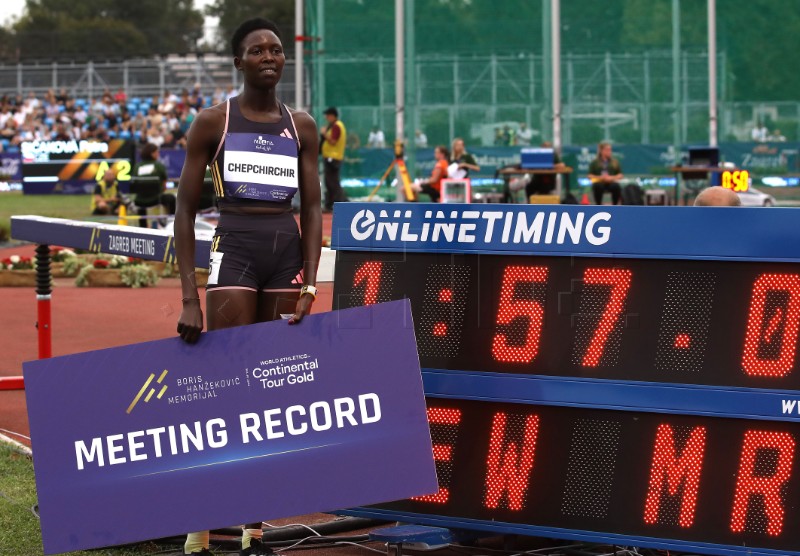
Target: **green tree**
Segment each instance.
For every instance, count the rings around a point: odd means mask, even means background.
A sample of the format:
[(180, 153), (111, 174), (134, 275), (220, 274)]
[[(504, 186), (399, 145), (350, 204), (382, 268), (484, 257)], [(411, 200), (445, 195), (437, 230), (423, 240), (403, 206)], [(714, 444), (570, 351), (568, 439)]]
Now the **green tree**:
[(275, 22), (279, 29), (281, 34), (284, 50), (289, 54), (294, 52), (294, 35), (295, 5), (294, 0), (216, 0), (206, 8), (205, 15), (219, 17), (219, 25), (216, 41), (211, 50), (231, 54), (230, 40), (235, 30), (243, 21), (256, 17), (263, 17)]
[(120, 58), (195, 51), (203, 32), (203, 15), (193, 8), (191, 0), (137, 0), (133, 2), (109, 2), (105, 0), (82, 0), (78, 2), (66, 2), (62, 0), (27, 0), (24, 14), (12, 25), (20, 59), (43, 58)]

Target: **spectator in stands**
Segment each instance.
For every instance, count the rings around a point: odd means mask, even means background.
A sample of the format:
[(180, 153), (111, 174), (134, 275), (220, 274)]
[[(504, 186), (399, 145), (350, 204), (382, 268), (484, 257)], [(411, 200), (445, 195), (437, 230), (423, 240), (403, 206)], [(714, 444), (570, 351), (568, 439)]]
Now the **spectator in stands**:
[(201, 87), (199, 83), (196, 83), (190, 97), (191, 100), (190, 107), (197, 111), (201, 110), (205, 105), (205, 100), (201, 90)]
[(57, 103), (64, 105), (70, 97), (66, 89), (62, 87), (59, 92), (58, 95), (56, 95), (55, 99)]
[(370, 132), (368, 136), (368, 140), (367, 145), (368, 148), (385, 148), (385, 136), (383, 131), (376, 126), (374, 126)]
[(697, 196), (694, 202), (694, 206), (717, 206), (732, 207), (741, 206), (741, 201), (739, 197), (733, 190), (718, 186), (711, 186), (701, 191)]
[(522, 146), (527, 146), (531, 145), (532, 135), (533, 137), (533, 132), (523, 121), (519, 125), (519, 129), (516, 135), (516, 141), (517, 145)]
[(148, 114), (147, 118), (148, 122), (148, 128), (151, 129), (160, 130), (163, 120), (163, 116), (157, 109), (156, 105), (151, 105), (148, 110)]
[(164, 138), (160, 129), (158, 128), (152, 127), (147, 130), (146, 138), (146, 142), (154, 145), (159, 147), (164, 143)]
[(503, 128), (498, 127), (495, 129), (494, 146), (503, 146), (507, 144), (508, 139), (504, 132)]
[(82, 127), (86, 122), (88, 114), (83, 106), (79, 104), (76, 109), (73, 115), (74, 121), (75, 119), (76, 124)]
[(226, 100), (228, 100), (234, 97), (238, 94), (238, 91), (236, 87), (232, 84), (231, 83), (228, 87), (226, 95)]
[(221, 87), (217, 87), (214, 92), (212, 96), (212, 105), (220, 104), (225, 101), (226, 97), (225, 91)]
[[(169, 90), (165, 90), (164, 97), (160, 103), (153, 103), (152, 106), (156, 106), (158, 112), (163, 114), (171, 111), (180, 100), (176, 95), (172, 94)], [(156, 96), (153, 100), (157, 100)]]
[(11, 142), (19, 132), (18, 125), (15, 119), (12, 117), (7, 119), (5, 126), (0, 130), (0, 137), (7, 140)]
[(94, 189), (90, 207), (92, 215), (104, 215), (117, 214), (122, 201), (118, 188), (117, 176), (116, 172), (113, 168), (109, 168), (104, 174), (102, 179), (98, 181)]
[(619, 182), (624, 178), (619, 161), (612, 156), (612, 148), (609, 142), (600, 142), (597, 151), (597, 157), (589, 164), (588, 176), (592, 183), (592, 188), (595, 204), (601, 205), (604, 193), (610, 191), (612, 198), (612, 205), (618, 205), (621, 197), (621, 187)]
[(163, 141), (160, 147), (167, 149), (173, 149), (177, 147), (177, 142), (173, 133), (168, 131), (163, 137)]
[(37, 97), (34, 91), (30, 91), (28, 95), (28, 100), (30, 104), (31, 107), (35, 110), (41, 107), (41, 102)]
[(767, 141), (774, 142), (784, 142), (788, 139), (781, 133), (781, 131), (777, 128), (767, 137)]
[(118, 103), (118, 104), (122, 104), (126, 103), (127, 99), (127, 95), (124, 89), (123, 88), (119, 88), (117, 92), (115, 93), (114, 97), (114, 101)]
[(415, 146), (418, 148), (428, 148), (428, 139), (426, 135), (421, 130), (417, 129), (415, 133)]
[(55, 133), (52, 138), (53, 140), (58, 141), (68, 141), (74, 138), (72, 134), (67, 130), (67, 126), (62, 122), (58, 122), (55, 127)]
[(130, 132), (132, 124), (132, 119), (127, 107), (128, 106), (120, 106), (120, 114), (118, 122), (118, 132)]
[(761, 122), (757, 122), (757, 123), (751, 132), (751, 139), (756, 142), (763, 142), (767, 141), (768, 133), (769, 133), (767, 127)]

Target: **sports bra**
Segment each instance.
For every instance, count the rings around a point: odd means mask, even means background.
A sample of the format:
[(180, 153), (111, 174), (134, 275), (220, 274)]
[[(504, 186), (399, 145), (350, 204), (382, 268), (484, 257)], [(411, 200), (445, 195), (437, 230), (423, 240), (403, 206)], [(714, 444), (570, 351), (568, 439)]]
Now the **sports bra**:
[(226, 112), (225, 127), (214, 157), (209, 167), (220, 206), (249, 205), (254, 202), (289, 203), (298, 190), (299, 182), (298, 169), (299, 139), (291, 113), (285, 104), (281, 103), (281, 119), (274, 123), (255, 122), (244, 117), (240, 110), (237, 96), (226, 101)]

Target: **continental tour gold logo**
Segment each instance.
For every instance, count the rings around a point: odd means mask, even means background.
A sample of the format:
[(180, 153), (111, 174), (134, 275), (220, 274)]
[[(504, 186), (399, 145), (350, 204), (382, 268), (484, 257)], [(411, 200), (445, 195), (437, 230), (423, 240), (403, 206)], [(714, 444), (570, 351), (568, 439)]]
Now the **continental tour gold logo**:
[[(149, 402), (152, 397), (156, 392), (156, 386), (162, 384), (169, 371), (165, 369), (160, 375), (153, 385), (153, 381), (155, 377), (155, 373), (151, 373), (127, 409), (126, 413), (130, 414), (134, 407), (135, 407), (149, 387), (150, 389), (144, 400), (145, 403)], [(161, 399), (168, 387), (165, 383), (156, 396), (157, 399)]]

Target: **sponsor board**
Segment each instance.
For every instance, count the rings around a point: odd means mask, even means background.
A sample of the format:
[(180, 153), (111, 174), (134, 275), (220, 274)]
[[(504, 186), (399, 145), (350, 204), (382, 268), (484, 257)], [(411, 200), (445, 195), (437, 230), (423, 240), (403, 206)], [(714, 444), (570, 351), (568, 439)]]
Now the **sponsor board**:
[(45, 553), (52, 553), (114, 545), (242, 523), (388, 501), (436, 492), (437, 484), (409, 302), (396, 302), (311, 316), (295, 327), (279, 321), (204, 333), (196, 346), (175, 338), (25, 363), (24, 370)]

